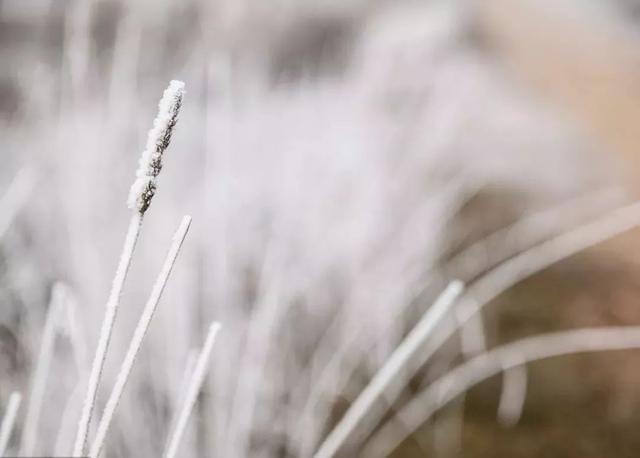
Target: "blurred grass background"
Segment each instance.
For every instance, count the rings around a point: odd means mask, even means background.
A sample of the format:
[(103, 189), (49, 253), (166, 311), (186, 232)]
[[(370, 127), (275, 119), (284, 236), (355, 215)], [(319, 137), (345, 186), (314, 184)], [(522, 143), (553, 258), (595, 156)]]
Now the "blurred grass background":
[[(192, 236), (131, 385), (110, 444), (109, 456), (158, 456), (187, 353), (202, 337), (202, 323), (216, 317), (225, 324), (209, 384), (201, 398), (196, 425), (183, 456), (214, 456), (225, 441), (234, 410), (252, 392), (256, 405), (241, 447), (231, 443), (227, 456), (301, 456), (294, 435), (304, 396), (315, 384), (313, 365), (323, 366), (330, 352), (342, 348), (359, 327), (366, 331), (359, 346), (344, 358), (358, 368), (345, 392), (328, 393), (336, 412), (353, 399), (448, 278), (474, 279), (509, 252), (506, 239), (486, 249), (471, 267), (446, 263), (466, 246), (524, 216), (598, 190), (615, 188), (612, 198), (586, 204), (540, 231), (540, 240), (637, 197), (640, 102), (640, 42), (637, 31), (638, 7), (633, 1), (440, 1), (259, 2), (250, 0), (120, 1), (0, 0), (0, 189), (7, 189), (20, 170), (33, 171), (34, 186), (0, 241), (0, 397), (27, 385), (52, 283), (64, 280), (76, 295), (86, 346), (92, 350), (117, 248), (126, 223), (125, 198), (158, 95), (170, 78), (186, 80), (188, 93), (157, 199), (151, 211), (127, 292), (114, 352), (121, 353), (173, 227), (183, 212), (195, 216)], [(640, 449), (635, 432), (640, 400), (636, 351), (568, 357), (531, 364), (524, 417), (510, 429), (495, 420), (501, 381), (492, 379), (472, 390), (463, 405), (455, 402), (404, 443), (392, 456), (635, 457)], [(488, 343), (495, 344), (551, 330), (608, 324), (638, 324), (636, 250), (639, 232), (633, 231), (563, 262), (518, 285), (490, 306), (484, 318)], [(61, 412), (77, 381), (64, 342), (52, 373), (47, 412), (41, 423), (42, 448), (54, 444)], [(271, 345), (267, 359), (246, 344), (254, 317), (264, 318)], [(438, 361), (444, 368), (460, 359), (453, 341)], [(336, 418), (314, 418), (316, 442)], [(267, 361), (262, 374), (251, 374), (253, 357)], [(430, 286), (414, 301), (409, 293), (424, 282)], [(106, 376), (112, 382), (117, 358)], [(294, 386), (301, 399), (289, 399)], [(235, 391), (244, 376), (248, 386)]]

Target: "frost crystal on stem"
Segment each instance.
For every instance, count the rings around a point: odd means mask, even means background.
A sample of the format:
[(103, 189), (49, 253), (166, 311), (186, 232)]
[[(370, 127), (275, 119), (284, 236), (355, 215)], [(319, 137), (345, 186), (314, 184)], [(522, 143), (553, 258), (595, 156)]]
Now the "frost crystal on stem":
[(147, 210), (156, 191), (156, 180), (162, 168), (162, 157), (171, 140), (173, 129), (177, 122), (178, 115), (184, 95), (184, 85), (183, 81), (172, 80), (162, 96), (158, 106), (158, 114), (148, 135), (146, 146), (141, 156), (138, 168), (136, 172), (136, 179), (130, 190), (128, 201), (128, 207), (143, 213)]

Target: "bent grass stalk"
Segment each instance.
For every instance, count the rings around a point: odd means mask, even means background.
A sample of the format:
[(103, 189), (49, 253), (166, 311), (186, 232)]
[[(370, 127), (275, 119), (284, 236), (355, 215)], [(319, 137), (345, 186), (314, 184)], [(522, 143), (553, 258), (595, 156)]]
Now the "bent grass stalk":
[[(558, 205), (526, 216), (514, 223), (497, 230), (456, 254), (444, 267), (444, 272), (455, 272), (457, 278), (460, 274), (463, 279), (476, 277), (480, 273), (544, 240), (540, 233), (551, 233), (552, 227), (564, 227), (571, 228), (576, 219), (583, 219), (595, 208), (610, 208), (612, 202), (619, 200), (620, 189), (616, 188), (606, 188), (562, 203)], [(328, 402), (322, 403), (319, 398), (331, 379), (336, 378), (334, 390), (342, 389), (354, 367), (345, 367), (344, 356), (359, 340), (362, 329), (357, 329), (347, 344), (333, 352), (329, 362), (318, 374), (302, 411), (302, 420), (298, 419), (296, 437), (300, 437), (299, 442), (294, 445), (301, 456), (310, 456), (313, 452), (317, 435), (311, 419), (313, 410), (322, 409), (324, 413), (316, 416), (325, 418), (331, 408)], [(414, 292), (414, 298), (423, 292), (429, 283), (427, 282)], [(486, 257), (488, 249), (491, 254), (491, 260)], [(342, 372), (338, 373), (339, 368), (345, 368)], [(493, 247), (502, 247), (497, 250)]]
[[(587, 194), (552, 207), (526, 216), (514, 223), (497, 230), (456, 254), (444, 267), (444, 272), (453, 272), (457, 278), (460, 274), (464, 279), (476, 277), (479, 273), (494, 266), (500, 262), (530, 248), (541, 241), (540, 233), (549, 233), (552, 227), (569, 227), (579, 218), (584, 218), (595, 208), (609, 208), (613, 202), (620, 200), (618, 188), (606, 188)], [(343, 356), (359, 341), (360, 328), (353, 333), (350, 341), (344, 346), (333, 352), (328, 363), (319, 373), (302, 410), (302, 420), (297, 421), (297, 437), (302, 437), (296, 445), (299, 455), (307, 456), (312, 455), (318, 435), (312, 426), (314, 418), (326, 416), (331, 407), (328, 402), (321, 403), (320, 397), (332, 379), (336, 378), (333, 389), (337, 391), (343, 387), (354, 367), (346, 367)], [(416, 297), (424, 291), (429, 283), (428, 282), (416, 290), (413, 296)], [(487, 250), (495, 261), (487, 259)], [(338, 372), (340, 368), (345, 369), (340, 373)], [(323, 413), (316, 412), (319, 408)]]
[(451, 308), (455, 301), (463, 291), (463, 284), (458, 281), (452, 281), (429, 309), (425, 313), (418, 323), (406, 337), (376, 374), (347, 411), (341, 420), (329, 434), (314, 456), (316, 458), (328, 458), (334, 455), (353, 432), (360, 422), (373, 407), (375, 402), (385, 391), (393, 380), (408, 362), (414, 353), (418, 350)]
[(175, 428), (168, 441), (163, 454), (163, 458), (175, 458), (182, 438), (185, 432), (188, 420), (195, 405), (200, 391), (206, 375), (207, 368), (214, 343), (221, 326), (218, 322), (213, 322), (210, 326), (205, 342), (199, 356), (192, 374), (187, 391), (175, 422)]
[(0, 456), (4, 456), (13, 430), (18, 410), (22, 400), (22, 395), (16, 391), (11, 394), (8, 402), (6, 411), (3, 417), (0, 427)]
[[(481, 277), (470, 286), (460, 300), (456, 308), (457, 324), (443, 320), (420, 355), (423, 364), (466, 322), (470, 319), (492, 300), (508, 289), (522, 280), (568, 257), (640, 225), (640, 201), (612, 211), (603, 217), (541, 243), (503, 262)], [(370, 410), (367, 415), (371, 416), (370, 423), (373, 424), (381, 418), (379, 413)], [(326, 457), (333, 456), (338, 450), (331, 448), (324, 451), (332, 451)], [(323, 444), (317, 453), (326, 445)]]
[(134, 333), (110, 396), (105, 407), (90, 453), (91, 458), (97, 458), (100, 454), (114, 414), (122, 395), (136, 358), (155, 312), (182, 245), (188, 232), (191, 222), (191, 216), (185, 216), (173, 237), (173, 240), (163, 266), (154, 285), (151, 293), (136, 327)]
[(478, 383), (504, 371), (513, 369), (527, 363), (548, 358), (579, 353), (634, 349), (640, 348), (640, 326), (609, 327), (593, 328), (549, 333), (522, 339), (493, 349), (474, 358), (452, 370), (431, 384), (413, 399), (387, 422), (382, 427), (363, 452), (363, 456), (372, 457), (388, 456), (398, 445), (443, 406)]
[(91, 370), (73, 450), (73, 457), (81, 457), (84, 452), (99, 385), (104, 366), (122, 292), (139, 235), (144, 215), (149, 206), (157, 188), (156, 180), (162, 168), (163, 153), (169, 145), (173, 129), (176, 124), (184, 93), (184, 83), (179, 81), (171, 81), (158, 105), (158, 114), (148, 135), (146, 146), (141, 157), (135, 180), (130, 191), (128, 205), (134, 210), (116, 272), (108, 298), (98, 343)]

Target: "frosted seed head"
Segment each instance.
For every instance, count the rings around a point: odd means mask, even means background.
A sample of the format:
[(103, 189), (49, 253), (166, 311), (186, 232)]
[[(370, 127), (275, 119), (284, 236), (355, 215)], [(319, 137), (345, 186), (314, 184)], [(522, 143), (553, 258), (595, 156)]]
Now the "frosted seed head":
[(136, 179), (130, 190), (128, 201), (128, 207), (143, 213), (147, 210), (155, 193), (157, 186), (156, 180), (162, 168), (163, 154), (169, 145), (173, 131), (177, 121), (184, 94), (184, 85), (183, 81), (172, 80), (163, 94), (158, 106), (158, 114), (153, 123), (153, 127), (148, 134), (146, 145), (139, 161), (139, 166), (136, 172)]

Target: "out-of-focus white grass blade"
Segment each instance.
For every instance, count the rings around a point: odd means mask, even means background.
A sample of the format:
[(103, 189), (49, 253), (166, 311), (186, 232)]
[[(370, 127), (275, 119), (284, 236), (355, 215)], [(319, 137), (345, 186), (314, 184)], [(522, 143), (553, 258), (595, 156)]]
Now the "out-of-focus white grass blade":
[(487, 350), (484, 322), (480, 313), (463, 323), (461, 323), (460, 336), (462, 353), (467, 358), (469, 358)]
[(60, 417), (59, 427), (54, 447), (54, 456), (69, 456), (73, 446), (74, 434), (75, 433), (74, 424), (77, 424), (78, 406), (80, 406), (84, 385), (79, 381), (69, 396), (66, 402)]
[(25, 204), (30, 194), (34, 187), (36, 180), (36, 174), (32, 168), (25, 168), (20, 170), (0, 199), (0, 240), (2, 240), (20, 210)]
[(210, 327), (204, 344), (192, 374), (190, 382), (182, 405), (178, 413), (177, 419), (175, 422), (175, 428), (168, 441), (163, 454), (163, 458), (176, 458), (181, 440), (185, 432), (188, 420), (195, 405), (199, 393), (205, 378), (210, 357), (217, 334), (221, 327), (218, 322), (213, 322)]
[(119, 262), (106, 305), (105, 312), (97, 347), (88, 381), (87, 390), (77, 431), (73, 452), (74, 458), (83, 456), (97, 393), (111, 338), (121, 295), (139, 235), (143, 219), (143, 213), (134, 211), (131, 218)]
[(28, 399), (27, 408), (22, 433), (20, 451), (20, 456), (32, 456), (34, 455), (40, 417), (50, 367), (53, 355), (54, 343), (56, 335), (56, 327), (60, 318), (61, 307), (63, 300), (63, 290), (61, 285), (57, 284), (53, 287), (51, 298), (41, 339), (39, 352), (32, 380), (32, 384)]
[(445, 315), (450, 309), (463, 290), (463, 283), (453, 280), (435, 302), (426, 312), (421, 319), (401, 343), (347, 411), (344, 416), (329, 434), (314, 456), (318, 458), (329, 458), (335, 455), (353, 432), (360, 422), (369, 412), (373, 407), (375, 402), (407, 363), (413, 355), (429, 337)]
[[(640, 348), (640, 326), (621, 326), (584, 329), (549, 333), (531, 337), (498, 347), (480, 355), (459, 366), (435, 381), (413, 399), (387, 422), (382, 427), (363, 451), (363, 455), (371, 458), (388, 456), (400, 443), (428, 419), (440, 408), (478, 383), (503, 371), (534, 361), (559, 356), (579, 353), (608, 351)], [(395, 427), (398, 420), (401, 427)]]
[[(438, 418), (434, 419), (434, 440), (433, 446), (437, 455), (446, 455), (452, 453), (451, 447), (455, 446), (458, 450), (462, 441), (462, 435), (464, 420), (464, 412), (465, 398), (462, 394), (456, 402), (456, 406), (442, 418)], [(469, 359), (482, 353), (487, 350), (486, 338), (484, 321), (480, 313), (461, 325), (460, 332), (460, 338), (461, 352), (465, 359)], [(425, 450), (429, 450), (428, 443), (421, 437), (417, 437), (416, 442)]]
[[(189, 384), (199, 356), (199, 348), (193, 348), (188, 353), (183, 374), (178, 391), (178, 398), (176, 404), (177, 406), (181, 406), (184, 402), (188, 391)], [(171, 432), (175, 430), (177, 425), (176, 424), (178, 417), (174, 415), (169, 430)]]
[[(503, 377), (501, 394), (497, 412), (497, 419), (504, 427), (511, 427), (517, 424), (522, 415), (527, 391), (527, 370), (526, 365), (516, 363), (507, 363), (503, 373)], [(514, 358), (522, 359), (515, 354)]]
[(455, 272), (456, 278), (460, 278), (464, 281), (468, 281), (482, 272), (492, 267), (519, 252), (563, 232), (579, 226), (590, 218), (617, 207), (624, 205), (624, 193), (618, 186), (613, 186), (586, 193), (575, 198), (562, 202), (557, 205), (525, 215), (514, 223), (498, 230), (470, 245), (447, 262), (444, 268), (445, 272)]
[(17, 415), (22, 399), (22, 395), (18, 392), (14, 390), (11, 394), (7, 404), (7, 408), (3, 416), (0, 426), (0, 457), (5, 455), (6, 450), (11, 436)]
[(138, 322), (123, 362), (117, 376), (116, 381), (106, 405), (93, 443), (90, 452), (91, 457), (96, 458), (100, 455), (113, 417), (144, 339), (175, 263), (192, 221), (190, 216), (184, 216), (176, 232), (162, 268), (153, 287), (149, 298)]
[(73, 425), (77, 420), (78, 411), (77, 407), (81, 405), (82, 393), (84, 386), (82, 382), (88, 373), (89, 367), (89, 363), (86, 348), (86, 340), (81, 330), (81, 326), (78, 320), (78, 305), (75, 297), (69, 285), (59, 283), (64, 295), (64, 308), (66, 312), (66, 323), (61, 329), (66, 335), (72, 346), (78, 377), (78, 381), (73, 390), (69, 395), (63, 410), (54, 447), (54, 452), (55, 456), (68, 456), (72, 450), (75, 431)]
[(84, 374), (84, 371), (88, 371), (88, 367), (89, 363), (87, 351), (86, 339), (79, 321), (78, 310), (78, 304), (75, 296), (68, 285), (64, 285), (64, 300), (67, 320), (64, 329), (71, 343), (77, 368), (79, 374)]
[(271, 239), (262, 262), (258, 290), (260, 299), (251, 314), (247, 328), (246, 345), (238, 370), (238, 381), (233, 397), (226, 439), (225, 455), (243, 456), (248, 453), (249, 440), (252, 424), (255, 420), (259, 388), (262, 383), (265, 369), (268, 364), (269, 353), (273, 340), (273, 333), (264, 331), (274, 329), (285, 312), (287, 301), (284, 297), (279, 254), (273, 239)]
[(460, 303), (457, 315), (459, 322), (464, 323), (477, 313), (482, 307), (512, 286), (531, 275), (544, 269), (561, 260), (640, 225), (640, 202), (614, 210), (607, 215), (573, 230), (564, 233), (540, 244), (502, 263), (484, 275), (469, 287), (468, 292)]
[[(302, 409), (301, 418), (297, 418), (293, 426), (296, 430), (295, 437), (297, 442), (293, 445), (301, 456), (310, 456), (315, 448), (318, 432), (315, 418), (325, 418), (332, 406), (321, 398), (326, 395), (327, 388), (331, 386), (329, 398), (341, 392), (352, 373), (353, 366), (346, 367), (345, 359), (358, 343), (362, 337), (362, 328), (354, 330), (348, 341), (337, 349), (316, 377)], [(422, 284), (413, 291), (408, 302), (412, 302), (424, 292), (426, 285)], [(397, 315), (391, 313), (389, 319), (393, 320), (397, 319)]]

